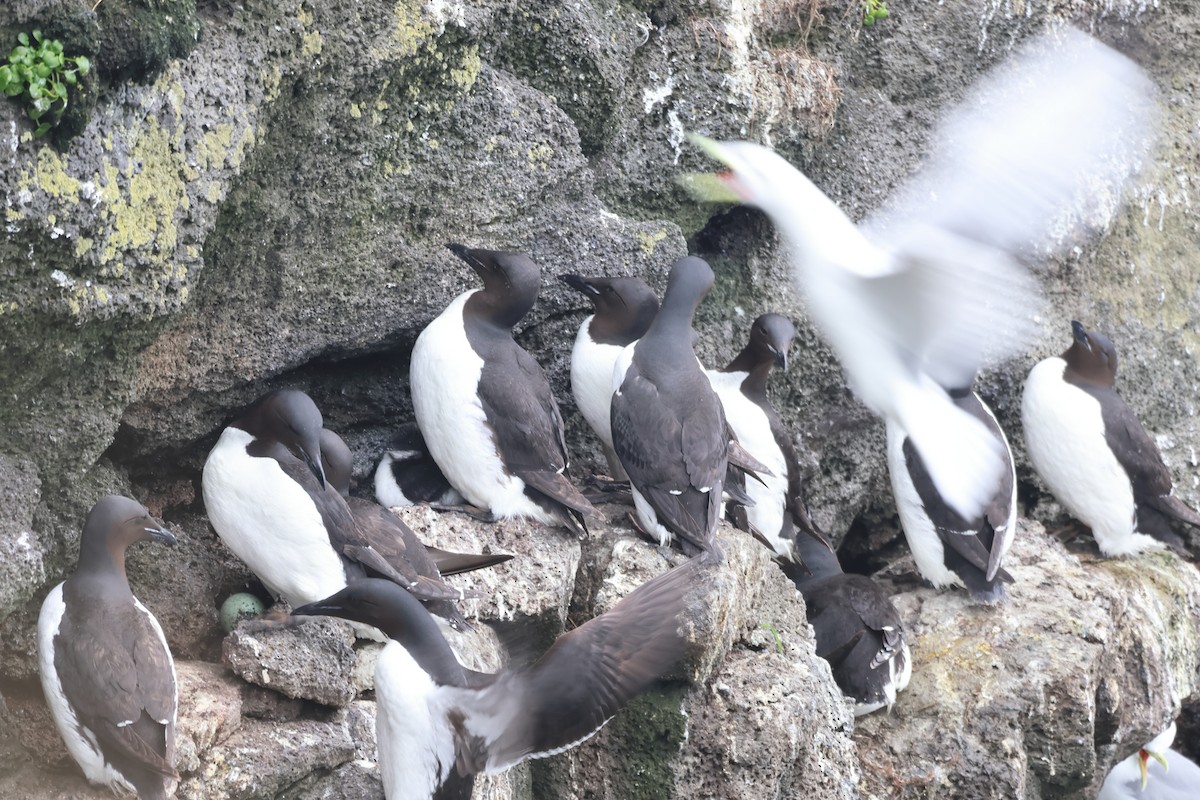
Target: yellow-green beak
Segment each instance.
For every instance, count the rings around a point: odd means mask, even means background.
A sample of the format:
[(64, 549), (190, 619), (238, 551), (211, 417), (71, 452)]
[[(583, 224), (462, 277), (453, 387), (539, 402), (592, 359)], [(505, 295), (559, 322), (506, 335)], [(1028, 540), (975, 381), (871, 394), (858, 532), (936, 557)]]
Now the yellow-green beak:
[(1141, 780), (1141, 788), (1144, 792), (1148, 781), (1148, 760), (1152, 757), (1162, 765), (1165, 772), (1169, 771), (1169, 765), (1167, 760), (1163, 754), (1159, 752), (1148, 751), (1144, 749), (1139, 750), (1139, 765)]
[[(677, 179), (678, 183), (696, 199), (709, 202), (732, 203), (740, 203), (743, 199), (730, 186), (726, 177), (720, 174), (708, 173), (687, 173)], [(688, 140), (714, 159), (723, 163), (729, 163), (719, 142), (696, 133), (688, 133)]]

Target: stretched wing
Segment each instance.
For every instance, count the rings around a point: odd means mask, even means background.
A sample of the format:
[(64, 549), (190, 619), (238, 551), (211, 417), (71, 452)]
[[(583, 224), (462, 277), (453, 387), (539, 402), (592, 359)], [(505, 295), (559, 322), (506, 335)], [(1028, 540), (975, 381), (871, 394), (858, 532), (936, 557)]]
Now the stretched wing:
[(688, 638), (679, 631), (689, 592), (699, 579), (703, 562), (694, 559), (642, 585), (606, 613), (565, 634), (530, 669), (502, 674), (493, 686), (479, 691), (451, 690), (459, 719), (459, 766), (464, 772), (500, 771), (529, 758), (544, 757), (571, 748), (593, 735), (619, 710), (677, 664), (684, 653)]
[(1121, 187), (1148, 151), (1156, 114), (1154, 85), (1134, 63), (1079, 31), (1065, 27), (1033, 39), (972, 89), (966, 102), (949, 112), (936, 134), (929, 161), (915, 177), (862, 225), (868, 238), (895, 253), (899, 271), (930, 276), (915, 282), (943, 292), (941, 300), (922, 289), (914, 314), (936, 302), (938, 328), (909, 342), (911, 351), (925, 356), (932, 376), (942, 383), (985, 358), (998, 358), (1019, 348), (1036, 332), (1031, 321), (1040, 303), (1031, 283), (1005, 254), (1068, 248), (1093, 221), (1103, 224), (1118, 208)]

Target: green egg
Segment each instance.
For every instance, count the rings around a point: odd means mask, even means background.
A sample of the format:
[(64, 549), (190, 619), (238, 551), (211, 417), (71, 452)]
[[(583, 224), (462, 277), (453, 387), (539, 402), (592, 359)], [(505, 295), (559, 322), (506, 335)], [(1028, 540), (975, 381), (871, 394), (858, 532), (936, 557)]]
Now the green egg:
[(238, 593), (230, 596), (222, 603), (220, 610), (220, 621), (223, 628), (227, 633), (232, 631), (240, 620), (259, 616), (264, 613), (265, 609), (263, 602), (255, 595), (247, 593)]

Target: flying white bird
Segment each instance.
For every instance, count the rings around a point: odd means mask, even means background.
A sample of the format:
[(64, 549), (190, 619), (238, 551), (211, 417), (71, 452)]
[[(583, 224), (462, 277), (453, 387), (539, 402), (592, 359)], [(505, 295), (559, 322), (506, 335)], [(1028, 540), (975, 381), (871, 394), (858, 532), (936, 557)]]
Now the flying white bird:
[(1021, 352), (1036, 335), (1035, 317), (1042, 303), (1034, 280), (1013, 256), (1048, 252), (1062, 245), (1099, 212), (1113, 213), (1119, 188), (1147, 147), (1153, 109), (1153, 85), (1132, 62), (1078, 31), (1066, 28), (1040, 37), (976, 87), (971, 97), (946, 118), (931, 149), (934, 156), (884, 210), (857, 226), (822, 191), (774, 151), (750, 142), (716, 142), (697, 135), (692, 140), (732, 169), (719, 180), (742, 201), (758, 206), (771, 217), (790, 248), (795, 277), (806, 298), (808, 311), (840, 359), (850, 386), (867, 406), (907, 431), (944, 499), (964, 517), (976, 517), (990, 497), (1005, 462), (997, 440), (979, 420), (955, 407), (944, 388), (964, 385), (983, 363)]

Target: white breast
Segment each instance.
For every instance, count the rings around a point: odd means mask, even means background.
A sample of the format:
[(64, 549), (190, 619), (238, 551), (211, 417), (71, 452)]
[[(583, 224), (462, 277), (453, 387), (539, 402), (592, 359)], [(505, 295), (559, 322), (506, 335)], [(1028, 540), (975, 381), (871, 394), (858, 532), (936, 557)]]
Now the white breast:
[(745, 372), (729, 373), (714, 371), (706, 371), (709, 381), (722, 403), (728, 423), (743, 448), (770, 469), (773, 475), (761, 475), (762, 483), (748, 476), (745, 481), (746, 494), (755, 502), (746, 511), (749, 522), (772, 546), (776, 553), (784, 555), (791, 549), (780, 537), (788, 488), (787, 464), (783, 453), (775, 439), (765, 412), (741, 392), (740, 386), (747, 376)]
[(571, 367), (571, 384), (573, 396), (581, 414), (606, 447), (613, 448), (610, 413), (613, 390), (613, 369), (623, 348), (617, 345), (603, 344), (593, 341), (587, 329), (593, 317), (589, 316), (580, 327), (572, 350)]
[(903, 447), (907, 435), (899, 425), (889, 419), (887, 423), (887, 450), (889, 471), (894, 497), (904, 533), (918, 570), (934, 587), (941, 588), (949, 585), (962, 586), (962, 582), (958, 575), (946, 567), (944, 560), (944, 547), (916, 489), (908, 469)]
[(105, 761), (93, 733), (81, 725), (78, 717), (66, 698), (54, 662), (55, 639), (65, 611), (62, 583), (52, 590), (43, 603), (38, 619), (38, 652), (40, 677), (47, 704), (60, 734), (71, 755), (92, 783), (109, 786), (114, 792), (132, 793), (135, 788)]
[(222, 540), (268, 587), (294, 607), (328, 597), (346, 586), (343, 564), (331, 546), (320, 514), (305, 490), (288, 476), (273, 458), (251, 457), (244, 448), (253, 440), (249, 433), (237, 428), (227, 427), (205, 462), (202, 480), (205, 507), (211, 523)]
[(1135, 532), (1136, 508), (1129, 478), (1107, 444), (1100, 403), (1092, 397), (1062, 379), (1067, 362), (1056, 357), (1043, 360), (1032, 369), (1026, 381), (1022, 397), (1022, 419), (1027, 450), (1034, 468), (1055, 497), (1077, 518), (1090, 527), (1101, 551), (1108, 556), (1127, 555), (1162, 546), (1156, 539)]
[(440, 705), (438, 688), (398, 641), (391, 641), (385, 646), (376, 663), (375, 682), (377, 703), (376, 730), (380, 767), (385, 794), (388, 800), (429, 800), (435, 790), (447, 777), (455, 764), (455, 744), (444, 710)]
[(490, 510), (498, 517), (530, 517), (548, 524), (559, 523), (524, 494), (525, 481), (508, 474), (500, 457), (478, 395), (478, 386), (484, 362), (470, 346), (463, 322), (463, 307), (474, 290), (460, 295), (420, 333), (413, 349), (410, 364), (410, 384), (415, 416), (431, 455), (451, 485), (473, 504)]

